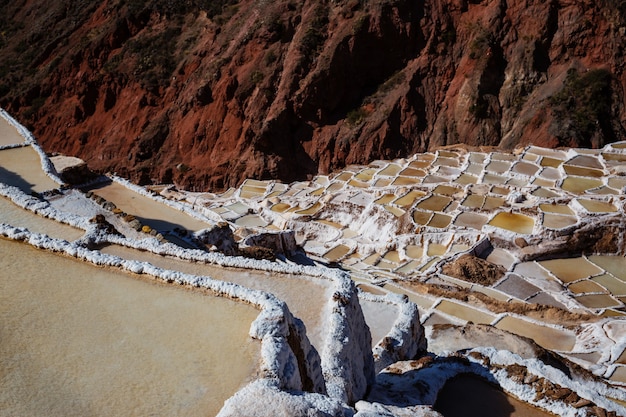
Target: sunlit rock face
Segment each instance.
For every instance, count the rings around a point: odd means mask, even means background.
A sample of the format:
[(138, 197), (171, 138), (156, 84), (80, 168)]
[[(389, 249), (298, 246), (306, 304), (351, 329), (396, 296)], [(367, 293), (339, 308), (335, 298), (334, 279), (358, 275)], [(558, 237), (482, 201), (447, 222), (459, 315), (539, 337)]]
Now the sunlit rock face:
[(336, 170), (348, 164), (401, 157), (451, 144), (516, 146), (521, 145), (601, 147), (608, 142), (624, 139), (624, 14), (616, 2), (563, 2), (529, 1), (481, 2), (460, 0), (412, 2), (408, 1), (267, 2), (243, 1), (170, 3), (158, 0), (129, 4), (118, 0), (86, 1), (68, 6), (35, 1), (0, 5), (6, 23), (0, 50), (0, 104), (29, 124), (46, 149), (82, 158), (97, 172), (115, 172), (138, 183), (176, 183), (190, 190), (216, 190), (238, 185), (246, 178), (279, 178), (286, 182)]

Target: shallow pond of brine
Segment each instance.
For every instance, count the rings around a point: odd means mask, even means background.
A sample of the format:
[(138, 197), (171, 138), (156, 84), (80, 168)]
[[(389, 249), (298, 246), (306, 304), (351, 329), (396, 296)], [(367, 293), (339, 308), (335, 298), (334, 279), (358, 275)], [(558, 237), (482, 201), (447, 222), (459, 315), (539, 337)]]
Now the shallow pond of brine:
[(54, 238), (63, 239), (70, 241), (76, 240), (84, 234), (83, 230), (66, 225), (33, 213), (14, 204), (9, 200), (0, 196), (0, 223), (8, 224), (15, 227), (26, 228), (30, 231), (35, 233), (44, 234)]
[(19, 188), (26, 193), (39, 192), (58, 188), (60, 185), (54, 181), (43, 171), (41, 159), (38, 153), (31, 146), (21, 147), (22, 148), (7, 149), (0, 151), (0, 182)]
[(7, 122), (4, 118), (0, 118), (0, 146), (6, 145), (19, 144), (25, 142), (25, 139), (19, 133), (16, 128)]
[(132, 214), (144, 224), (149, 226), (159, 231), (173, 230), (177, 227), (193, 231), (197, 231), (210, 227), (211, 225), (195, 218), (180, 211), (135, 192), (121, 184), (114, 182), (97, 187), (91, 191), (96, 194), (109, 201), (114, 203), (117, 207), (129, 214)]
[(325, 280), (311, 277), (232, 268), (220, 267), (216, 265), (187, 261), (114, 245), (110, 245), (101, 249), (102, 252), (123, 258), (147, 262), (164, 269), (175, 270), (195, 275), (203, 275), (219, 280), (232, 282), (248, 288), (262, 290), (273, 294), (288, 304), (290, 311), (304, 322), (307, 328), (307, 334), (314, 346), (321, 348), (325, 336), (323, 322), (323, 309), (327, 301), (333, 295), (330, 291), (330, 282)]
[(507, 230), (522, 234), (531, 234), (534, 227), (534, 220), (526, 215), (516, 213), (500, 212), (489, 222), (490, 225)]
[(228, 299), (135, 279), (120, 271), (96, 267), (73, 259), (38, 250), (24, 244), (0, 239), (0, 268), (3, 272), (0, 278), (0, 416), (133, 416), (166, 415), (204, 416), (215, 415), (229, 397), (255, 375), (259, 359), (259, 344), (248, 336), (250, 325), (259, 312), (251, 306)]

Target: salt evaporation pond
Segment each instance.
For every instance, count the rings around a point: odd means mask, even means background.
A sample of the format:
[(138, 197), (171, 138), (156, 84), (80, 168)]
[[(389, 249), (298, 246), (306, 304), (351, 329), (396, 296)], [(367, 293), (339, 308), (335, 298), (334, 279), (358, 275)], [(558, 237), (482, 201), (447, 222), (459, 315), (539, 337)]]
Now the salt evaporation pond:
[(121, 210), (136, 217), (141, 223), (149, 226), (154, 229), (161, 231), (172, 230), (177, 227), (193, 231), (198, 231), (210, 227), (210, 224), (204, 222), (175, 209), (131, 190), (123, 185), (115, 182), (112, 182), (103, 186), (92, 189), (92, 192), (113, 203)]
[(0, 117), (0, 146), (10, 145), (24, 143), (24, 137), (21, 136), (15, 127), (9, 124), (5, 119)]
[(360, 298), (359, 302), (361, 306), (366, 322), (370, 330), (372, 338), (372, 347), (373, 347), (388, 335), (398, 317), (398, 309), (396, 306), (383, 302), (371, 301), (361, 298)]
[(8, 149), (0, 151), (0, 182), (19, 188), (23, 191), (28, 194), (32, 192), (41, 192), (52, 189), (56, 189), (60, 186), (50, 178), (42, 169), (42, 165), (40, 155), (30, 146)]
[(555, 415), (541, 410), (508, 395), (482, 378), (468, 374), (462, 374), (447, 382), (439, 393), (433, 408), (445, 417), (551, 417)]
[(23, 227), (28, 229), (29, 231), (41, 234), (45, 234), (51, 237), (71, 241), (76, 240), (84, 234), (83, 230), (72, 227), (38, 215), (27, 210), (23, 209), (4, 198), (0, 196), (0, 223), (10, 224), (15, 227)]
[(525, 215), (517, 213), (500, 212), (488, 223), (493, 226), (511, 231), (522, 234), (531, 234), (534, 227), (534, 220), (531, 218)]
[(574, 335), (568, 332), (555, 329), (555, 328), (544, 326), (509, 316), (505, 316), (494, 326), (500, 329), (506, 330), (512, 333), (532, 339), (539, 345), (549, 350), (562, 351), (571, 351), (575, 345), (576, 339)]
[(119, 271), (97, 267), (69, 258), (42, 251), (21, 243), (0, 239), (0, 271), (0, 324), (2, 342), (0, 346), (0, 416), (133, 416), (166, 415), (205, 416), (216, 414), (226, 400), (255, 375), (259, 360), (259, 343), (248, 336), (249, 326), (260, 312), (251, 306), (228, 299), (135, 279)]
[(320, 350), (323, 345), (323, 308), (331, 296), (329, 285), (325, 285), (325, 281), (316, 278), (243, 269), (221, 267), (209, 264), (193, 262), (162, 256), (149, 252), (113, 245), (101, 248), (102, 252), (123, 258), (147, 262), (164, 269), (175, 270), (195, 275), (205, 275), (215, 279), (236, 283), (248, 288), (262, 290), (273, 294), (287, 303), (289, 309), (294, 315), (302, 320), (307, 328), (307, 334), (314, 346)]
[(589, 260), (595, 264), (603, 268), (614, 276), (623, 281), (626, 281), (626, 257), (614, 255), (613, 256), (605, 255), (597, 255), (593, 256), (589, 256)]

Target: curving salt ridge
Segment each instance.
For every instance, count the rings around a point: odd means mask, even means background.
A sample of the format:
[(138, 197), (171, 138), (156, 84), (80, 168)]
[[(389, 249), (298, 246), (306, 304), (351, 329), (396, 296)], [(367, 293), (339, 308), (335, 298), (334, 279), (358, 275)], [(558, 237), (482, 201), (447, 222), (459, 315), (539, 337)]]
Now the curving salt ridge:
[(0, 108), (0, 116), (9, 124), (15, 128), (24, 139), (24, 144), (30, 146), (40, 155), (42, 168), (47, 175), (54, 181), (60, 185), (64, 184), (64, 182), (59, 176), (54, 166), (34, 137), (31, 132), (9, 115), (5, 110)]
[[(170, 244), (161, 244), (155, 239), (134, 240), (103, 234), (85, 218), (60, 211), (51, 206), (49, 202), (25, 194), (18, 188), (0, 184), (0, 193), (21, 207), (57, 221), (84, 229), (93, 242), (108, 241), (176, 256), (240, 268), (250, 268), (281, 273), (305, 274), (329, 280), (334, 283), (333, 299), (327, 307), (330, 327), (321, 358), (309, 343), (305, 330), (301, 322), (293, 317), (284, 303), (270, 294), (244, 288), (238, 285), (158, 268), (148, 263), (126, 260), (85, 248), (82, 241), (69, 242), (52, 238), (8, 225), (0, 224), (0, 234), (10, 239), (21, 240), (39, 248), (63, 253), (94, 264), (118, 267), (133, 273), (150, 275), (168, 282), (205, 288), (219, 295), (246, 301), (260, 308), (262, 312), (252, 325), (250, 332), (252, 337), (262, 340), (262, 355), (263, 361), (261, 373), (266, 383), (282, 390), (305, 390), (327, 394), (344, 402), (352, 402), (362, 397), (374, 376), (374, 368), (370, 348), (371, 340), (358, 303), (356, 288), (347, 274), (334, 270), (291, 264), (279, 264), (245, 258), (236, 258), (199, 251), (187, 251)], [(347, 338), (352, 343), (336, 343)], [(353, 366), (345, 366), (352, 361), (357, 361)], [(329, 376), (324, 380), (322, 373)]]
[[(85, 230), (84, 238), (71, 242), (51, 238), (7, 225), (0, 226), (0, 234), (49, 250), (62, 252), (88, 262), (119, 267), (131, 272), (145, 274), (173, 283), (206, 288), (222, 296), (235, 298), (259, 307), (262, 312), (249, 330), (251, 336), (262, 340), (262, 376), (227, 401), (220, 416), (265, 415), (268, 409), (301, 410), (303, 414), (312, 411), (334, 415), (354, 415), (354, 410), (346, 405), (363, 399), (369, 387), (374, 387), (367, 400), (356, 403), (357, 415), (394, 415), (403, 411), (376, 402), (375, 374), (379, 382), (384, 381), (387, 365), (392, 369), (402, 360), (413, 358), (426, 349), (420, 314), (445, 316), (460, 304), (443, 297), (433, 299), (403, 290), (406, 295), (390, 294), (385, 281), (399, 278), (399, 273), (417, 268), (419, 273), (439, 282), (466, 287), (461, 280), (443, 275), (441, 267), (446, 259), (465, 253), (481, 253), (493, 249), (488, 234), (505, 241), (522, 235), (530, 242), (548, 232), (563, 237), (569, 229), (545, 227), (535, 213), (532, 234), (522, 230), (510, 230), (483, 223), (480, 230), (457, 229), (446, 210), (458, 210), (458, 191), (441, 188), (438, 178), (464, 176), (478, 158), (474, 153), (463, 158), (462, 169), (457, 168), (452, 153), (445, 151), (433, 156), (426, 155), (395, 163), (380, 161), (374, 168), (348, 170), (331, 180), (318, 177), (313, 188), (297, 183), (290, 188), (273, 182), (246, 181), (238, 191), (215, 196), (219, 211), (196, 196), (193, 206), (185, 202), (172, 202), (121, 179), (113, 179), (132, 190), (205, 221), (228, 221), (236, 229), (264, 231), (264, 224), (289, 228), (307, 236), (302, 242), (312, 255), (348, 266), (354, 276), (384, 287), (385, 296), (357, 292), (350, 274), (334, 269), (283, 262), (269, 262), (181, 248), (147, 236), (141, 238), (110, 235), (99, 230), (84, 217), (63, 212), (46, 201), (25, 194), (15, 187), (1, 186), (1, 194), (26, 209)], [(270, 294), (211, 279), (158, 268), (148, 263), (123, 259), (86, 248), (93, 243), (113, 243), (175, 257), (220, 265), (279, 273), (303, 274), (330, 281), (334, 294), (324, 307), (329, 329), (320, 355), (309, 343), (302, 322), (292, 316), (286, 304)], [(600, 358), (602, 363), (587, 368), (608, 378), (620, 371), (622, 366), (616, 362), (626, 343), (610, 325), (621, 321), (608, 319), (581, 326), (571, 353), (584, 353), (605, 342), (611, 351)], [(584, 389), (571, 378), (554, 373), (552, 367), (525, 362), (507, 352), (487, 353), (474, 349), (475, 356), (489, 357), (495, 364), (502, 357), (529, 370), (542, 366), (546, 367), (543, 378), (561, 386), (566, 386), (606, 410), (626, 414), (625, 410), (603, 396), (625, 401), (625, 391), (596, 381)], [(389, 333), (371, 351), (371, 339), (358, 298), (371, 302), (392, 305), (399, 313)], [(622, 209), (621, 205), (606, 197), (596, 198), (568, 192), (569, 209), (581, 220), (610, 220), (622, 224), (619, 213), (607, 213), (601, 202)], [(491, 367), (488, 372), (476, 365), (465, 369), (499, 383), (508, 392), (528, 402), (523, 384)], [(415, 177), (428, 161), (438, 164), (425, 186), (429, 191), (389, 191), (388, 184), (416, 184)], [(589, 163), (577, 151), (556, 155), (568, 163), (559, 167), (559, 176), (588, 173), (576, 167)], [(409, 234), (394, 235), (394, 227), (389, 226), (407, 213), (412, 221), (423, 221), (419, 242)], [(533, 247), (509, 253), (498, 248), (495, 255), (512, 270)], [(433, 383), (432, 396), (455, 372), (442, 371), (438, 377), (421, 369), (416, 375)], [(371, 205), (373, 198), (345, 186), (360, 187), (376, 180), (386, 194), (377, 196), (379, 203)], [(511, 314), (498, 314), (490, 323), (496, 326), (514, 318), (524, 325), (533, 324), (547, 330), (546, 323)], [(516, 166), (501, 155), (489, 154), (482, 161), (494, 171)], [(572, 412), (561, 400), (537, 405), (564, 415), (583, 415), (587, 408)], [(500, 190), (490, 184), (488, 194), (481, 195), (481, 207), (501, 204)], [(560, 216), (573, 215), (564, 208), (549, 206), (543, 211)], [(472, 284), (471, 288), (511, 300), (497, 290)], [(344, 202), (368, 206), (364, 212), (345, 210)], [(494, 182), (501, 181), (493, 175), (480, 171), (480, 178)], [(530, 160), (543, 151), (531, 147), (525, 151)], [(427, 403), (416, 415), (435, 415)], [(517, 191), (506, 198), (511, 202), (524, 201)], [(381, 252), (366, 258), (354, 256), (363, 251)], [(546, 197), (557, 206), (563, 194)], [(341, 226), (356, 221), (358, 231)], [(322, 186), (327, 190), (340, 190), (335, 194), (317, 191)], [(463, 188), (464, 197), (479, 188)], [(604, 184), (619, 188), (620, 183), (605, 180)], [(322, 246), (322, 242), (338, 240), (332, 247)], [(518, 207), (526, 214), (530, 207), (528, 203)], [(43, 167), (47, 158), (39, 147)], [(530, 173), (531, 164), (518, 170)], [(488, 316), (493, 313), (470, 307)], [(407, 257), (412, 260), (405, 265), (400, 262)], [(445, 211), (427, 214), (429, 209)], [(250, 214), (249, 207), (261, 214)], [(428, 304), (423, 311), (424, 298)]]
[[(304, 390), (304, 381), (308, 381), (309, 389), (316, 392), (325, 392), (324, 381), (319, 368), (313, 365), (319, 364), (319, 358), (308, 342), (302, 323), (291, 315), (286, 304), (269, 293), (245, 288), (236, 284), (215, 280), (208, 277), (194, 276), (176, 271), (163, 270), (145, 262), (131, 261), (85, 248), (77, 244), (32, 233), (26, 230), (6, 225), (0, 223), (0, 235), (10, 239), (22, 241), (38, 248), (65, 254), (95, 265), (116, 267), (132, 273), (149, 275), (167, 282), (202, 288), (212, 291), (217, 295), (249, 303), (259, 308), (261, 312), (252, 325), (250, 331), (251, 337), (262, 341), (262, 354), (261, 375), (280, 389), (295, 390)], [(297, 349), (305, 358), (297, 358), (291, 348)], [(298, 336), (295, 340), (288, 342), (289, 335), (294, 333)]]
[[(370, 350), (371, 339), (362, 315), (355, 286), (348, 274), (337, 270), (293, 264), (282, 264), (240, 257), (228, 257), (221, 254), (183, 249), (172, 244), (162, 244), (153, 238), (138, 241), (112, 235), (104, 235), (84, 218), (67, 214), (55, 209), (49, 203), (27, 195), (15, 187), (0, 186), (0, 192), (20, 206), (42, 215), (73, 226), (87, 229), (86, 235), (96, 242), (105, 241), (186, 259), (214, 263), (218, 265), (280, 273), (309, 275), (333, 282), (333, 298), (326, 307), (329, 328), (321, 359), (311, 346), (301, 322), (291, 316), (285, 304), (270, 294), (244, 288), (235, 284), (158, 268), (146, 262), (131, 261), (82, 247), (82, 241), (70, 242), (55, 239), (6, 225), (1, 225), (0, 233), (11, 239), (23, 240), (40, 248), (64, 253), (95, 264), (119, 267), (138, 274), (147, 274), (169, 282), (209, 289), (219, 294), (246, 301), (258, 306), (267, 313), (252, 324), (251, 336), (268, 342), (263, 345), (264, 373), (279, 380), (277, 386), (282, 389), (311, 390), (315, 392), (328, 392), (331, 397), (350, 402), (362, 397), (374, 376), (374, 368)], [(291, 346), (294, 342), (287, 343), (287, 335), (297, 333), (303, 346)], [(280, 323), (288, 323), (277, 328), (268, 327), (266, 323)], [(296, 349), (301, 356), (296, 359), (291, 349)], [(330, 377), (325, 382), (321, 375), (322, 371)], [(277, 311), (283, 311), (286, 318), (281, 318)], [(354, 366), (346, 367), (351, 361), (356, 361)], [(351, 343), (340, 343), (345, 339)]]

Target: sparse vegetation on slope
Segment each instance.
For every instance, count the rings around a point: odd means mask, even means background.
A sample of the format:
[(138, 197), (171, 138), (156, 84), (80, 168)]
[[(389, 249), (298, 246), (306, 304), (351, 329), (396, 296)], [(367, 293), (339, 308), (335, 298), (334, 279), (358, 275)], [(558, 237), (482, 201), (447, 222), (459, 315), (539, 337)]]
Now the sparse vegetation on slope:
[[(573, 5), (535, 0), (526, 3), (464, 2), (447, 3), (373, 0), (251, 2), (232, 0), (121, 0), (62, 2), (49, 5), (36, 0), (0, 4), (0, 104), (29, 125), (48, 150), (80, 156), (98, 171), (115, 171), (138, 181), (171, 181), (190, 189), (220, 189), (238, 184), (244, 177), (277, 178), (288, 181), (379, 158), (392, 158), (456, 143), (510, 147), (531, 142), (541, 145), (599, 145), (626, 138), (624, 98), (624, 4), (610, 1)], [(165, 132), (148, 153), (137, 139), (154, 130)], [(167, 119), (167, 129), (155, 129), (154, 124)], [(566, 77), (567, 68), (579, 69)], [(175, 170), (180, 163), (190, 169)]]

